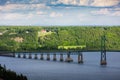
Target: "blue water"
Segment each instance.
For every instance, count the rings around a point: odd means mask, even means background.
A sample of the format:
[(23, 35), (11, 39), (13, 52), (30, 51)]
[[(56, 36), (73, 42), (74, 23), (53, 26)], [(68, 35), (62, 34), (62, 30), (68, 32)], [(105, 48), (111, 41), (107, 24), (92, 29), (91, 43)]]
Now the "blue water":
[[(52, 55), (51, 57), (51, 61), (41, 60), (27, 59), (19, 58), (1, 57), (0, 58), (0, 64), (4, 65), (5, 64), (7, 68), (15, 71), (19, 74), (21, 73), (27, 76), (29, 80), (120, 80), (120, 53), (118, 52), (111, 52), (107, 53), (107, 66), (100, 66), (100, 53), (98, 52), (85, 52), (87, 53), (83, 53), (84, 59), (84, 64), (78, 64), (77, 61), (77, 55), (73, 55), (71, 56), (74, 60), (75, 61), (70, 63), (64, 62), (59, 62), (59, 55), (57, 55), (58, 61), (54, 62), (53, 60), (52, 62)], [(67, 56), (64, 56), (64, 60), (66, 57)], [(43, 57), (46, 58), (46, 56)]]

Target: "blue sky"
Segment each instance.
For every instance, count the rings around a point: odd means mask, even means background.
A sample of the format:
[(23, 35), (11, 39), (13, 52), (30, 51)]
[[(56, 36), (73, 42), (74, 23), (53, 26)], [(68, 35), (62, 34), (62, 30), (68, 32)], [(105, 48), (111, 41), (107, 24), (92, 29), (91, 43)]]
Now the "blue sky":
[(59, 26), (67, 25), (65, 26), (72, 25), (120, 25), (120, 0), (0, 0), (0, 25), (29, 25), (44, 26), (61, 25)]

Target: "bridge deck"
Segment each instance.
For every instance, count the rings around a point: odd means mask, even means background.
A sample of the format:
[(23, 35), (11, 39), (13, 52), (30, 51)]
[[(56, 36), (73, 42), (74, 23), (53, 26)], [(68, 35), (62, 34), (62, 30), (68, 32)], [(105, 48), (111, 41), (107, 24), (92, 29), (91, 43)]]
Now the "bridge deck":
[[(59, 55), (60, 54), (64, 54), (64, 55), (68, 54), (69, 51), (71, 55), (78, 55), (81, 51), (82, 53), (85, 52), (102, 52), (99, 50), (41, 50), (39, 51), (22, 51), (16, 52), (4, 51), (0, 51), (0, 55), (1, 53), (4, 54), (5, 53), (10, 54), (8, 53), (12, 54), (10, 53), (16, 53), (16, 54), (20, 53), (24, 53), (29, 54), (29, 53), (34, 54), (48, 54), (48, 53), (52, 55), (52, 54), (56, 54), (55, 53)], [(120, 50), (106, 50), (106, 52), (120, 52)]]
[[(18, 55), (18, 53), (22, 53), (25, 54), (23, 53), (30, 54), (28, 53), (35, 54), (46, 54), (44, 55), (48, 54), (52, 54), (51, 55), (55, 54), (60, 55), (60, 54), (67, 55), (67, 54), (76, 55), (80, 54), (82, 52), (82, 53), (85, 52), (97, 52), (101, 53), (101, 51), (99, 50), (91, 50), (87, 51), (89, 50), (85, 51), (86, 50), (83, 51), (78, 51), (71, 50), (67, 51), (47, 51), (33, 52), (16, 52)], [(111, 50), (105, 52), (120, 52), (119, 50), (116, 50), (112, 51), (114, 50), (109, 51)], [(70, 52), (70, 53), (69, 54), (69, 52)]]

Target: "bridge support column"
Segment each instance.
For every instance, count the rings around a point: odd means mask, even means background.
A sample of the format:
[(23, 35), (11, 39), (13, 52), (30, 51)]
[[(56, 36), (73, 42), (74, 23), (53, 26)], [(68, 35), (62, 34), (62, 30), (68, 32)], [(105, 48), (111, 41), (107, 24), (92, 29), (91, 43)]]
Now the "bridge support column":
[(65, 61), (68, 62), (73, 62), (73, 60), (70, 56), (70, 51), (67, 55), (67, 57)]
[(101, 59), (100, 64), (103, 65), (107, 65), (106, 56), (106, 51), (102, 51), (104, 52), (101, 52)]
[(63, 56), (63, 54), (60, 54), (60, 60), (61, 62), (64, 61)]
[(47, 54), (47, 59), (49, 62), (50, 58), (50, 54)]
[(31, 59), (32, 59), (32, 57), (31, 53), (30, 53), (28, 58)]
[(18, 58), (21, 58), (21, 56), (22, 55), (18, 54)]
[(24, 52), (23, 57), (24, 58), (26, 58), (26, 54)]
[(56, 58), (56, 54), (53, 54), (53, 61), (54, 61), (58, 60)]
[(37, 54), (35, 54), (34, 59), (37, 59)]
[(78, 53), (78, 63), (83, 63), (83, 54), (82, 53)]
[[(103, 37), (102, 35), (101, 38), (101, 59), (100, 64), (103, 65), (107, 65), (106, 56), (106, 40), (105, 31)], [(103, 29), (105, 30), (105, 28)]]
[(13, 57), (16, 57), (16, 55), (17, 54), (13, 53)]
[(40, 60), (44, 60), (43, 54), (41, 54), (40, 59)]

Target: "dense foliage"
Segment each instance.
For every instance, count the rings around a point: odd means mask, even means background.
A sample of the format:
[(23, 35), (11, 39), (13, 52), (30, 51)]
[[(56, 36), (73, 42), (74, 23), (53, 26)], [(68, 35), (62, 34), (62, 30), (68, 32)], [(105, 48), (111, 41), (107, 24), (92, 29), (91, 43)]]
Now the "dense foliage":
[(6, 51), (31, 51), (48, 50), (57, 50), (58, 48), (58, 46), (78, 46), (85, 45), (86, 47), (82, 49), (87, 50), (100, 50), (101, 48), (101, 36), (105, 35), (106, 37), (106, 49), (109, 50), (120, 50), (120, 28), (119, 26), (107, 27), (98, 27), (100, 26), (94, 27), (84, 27), (78, 26), (72, 27), (74, 26), (62, 27), (36, 27), (16, 26), (12, 27), (8, 26), (1, 26), (0, 29), (0, 50)]
[(5, 66), (5, 64), (3, 68), (0, 64), (0, 80), (27, 80), (26, 76), (21, 75), (23, 74), (19, 75), (18, 75), (14, 72), (10, 70), (7, 70)]

